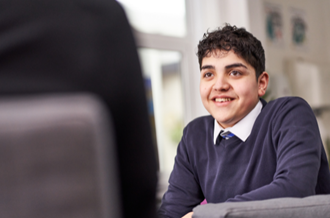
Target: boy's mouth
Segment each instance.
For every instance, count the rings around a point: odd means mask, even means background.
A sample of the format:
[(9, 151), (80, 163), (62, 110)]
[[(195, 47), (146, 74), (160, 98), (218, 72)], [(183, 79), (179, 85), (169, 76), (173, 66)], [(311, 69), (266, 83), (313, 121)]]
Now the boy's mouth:
[(215, 98), (215, 102), (228, 102), (232, 100), (231, 98)]

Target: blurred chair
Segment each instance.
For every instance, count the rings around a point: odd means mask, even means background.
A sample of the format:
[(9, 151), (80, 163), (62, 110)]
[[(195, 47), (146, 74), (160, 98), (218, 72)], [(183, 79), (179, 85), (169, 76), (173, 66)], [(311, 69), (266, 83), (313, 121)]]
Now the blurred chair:
[(214, 204), (208, 204), (197, 206), (194, 210), (193, 218), (321, 218), (330, 217), (330, 195), (316, 195), (303, 198), (279, 198), (264, 200), (257, 201), (237, 202), (230, 202)]
[(6, 98), (0, 100), (0, 207), (1, 217), (12, 218), (20, 217), (29, 218), (43, 217), (80, 218), (121, 218), (121, 210), (117, 169), (116, 147), (114, 143), (112, 125), (110, 115), (102, 101), (92, 95), (83, 94), (81, 95), (41, 95), (32, 97)]

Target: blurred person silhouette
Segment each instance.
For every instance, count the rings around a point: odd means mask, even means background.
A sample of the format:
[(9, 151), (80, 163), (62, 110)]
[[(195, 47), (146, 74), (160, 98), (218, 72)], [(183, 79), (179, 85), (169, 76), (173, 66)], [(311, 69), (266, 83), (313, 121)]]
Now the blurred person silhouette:
[(155, 217), (156, 211), (155, 201), (157, 180), (157, 162), (148, 119), (147, 108), (142, 76), (134, 39), (125, 14), (120, 5), (114, 0), (33, 0), (29, 1), (19, 0), (1, 0), (0, 6), (0, 96), (16, 96), (52, 93), (72, 93), (87, 92), (96, 94), (102, 99), (110, 110), (113, 118), (119, 163), (121, 194), (124, 217), (136, 217), (147, 218)]

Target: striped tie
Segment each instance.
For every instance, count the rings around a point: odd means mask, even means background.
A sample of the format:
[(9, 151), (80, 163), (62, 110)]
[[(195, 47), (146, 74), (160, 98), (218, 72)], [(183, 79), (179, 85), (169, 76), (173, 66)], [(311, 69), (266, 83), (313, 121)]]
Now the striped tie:
[(227, 140), (228, 139), (234, 136), (234, 134), (228, 131), (220, 135), (223, 137), (223, 138)]

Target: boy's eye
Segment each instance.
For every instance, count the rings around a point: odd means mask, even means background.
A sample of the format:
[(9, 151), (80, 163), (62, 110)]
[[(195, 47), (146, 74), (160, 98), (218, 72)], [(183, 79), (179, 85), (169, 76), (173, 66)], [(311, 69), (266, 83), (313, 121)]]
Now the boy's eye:
[(230, 75), (235, 76), (239, 76), (242, 74), (238, 71), (232, 71), (231, 70)]
[(207, 73), (204, 73), (204, 77), (207, 78), (212, 76), (213, 74), (209, 72), (205, 72)]

